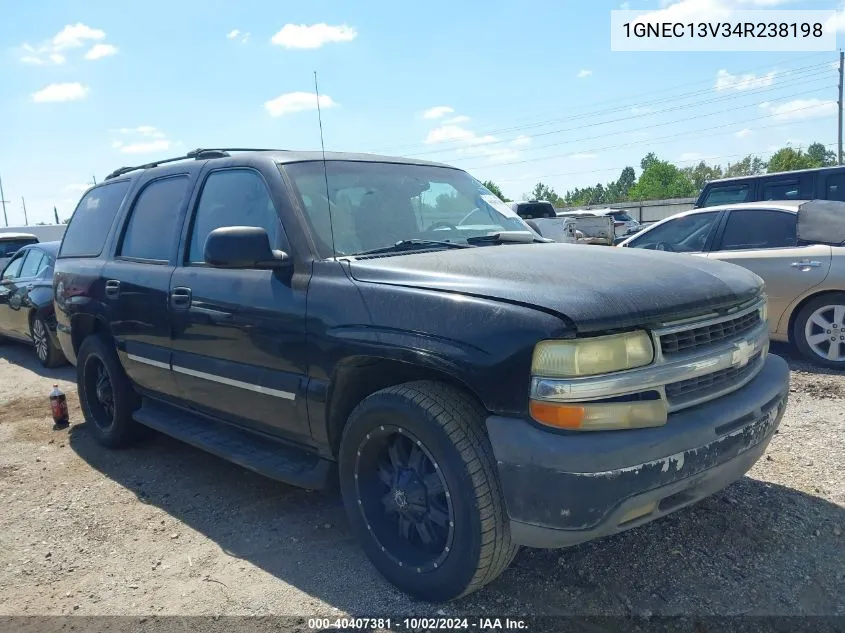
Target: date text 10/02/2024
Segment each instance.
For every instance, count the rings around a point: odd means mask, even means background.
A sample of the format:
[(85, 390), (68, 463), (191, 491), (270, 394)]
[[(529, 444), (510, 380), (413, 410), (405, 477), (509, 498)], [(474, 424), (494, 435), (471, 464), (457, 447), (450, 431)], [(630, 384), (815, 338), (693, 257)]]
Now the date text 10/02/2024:
[(509, 630), (527, 630), (527, 625), (524, 620), (509, 618), (470, 618), (460, 617), (456, 618), (440, 617), (435, 618), (423, 617), (406, 617), (404, 618), (308, 618), (307, 625), (309, 629), (320, 630), (332, 629), (341, 630), (376, 630), (402, 628), (410, 630), (469, 630), (486, 631)]

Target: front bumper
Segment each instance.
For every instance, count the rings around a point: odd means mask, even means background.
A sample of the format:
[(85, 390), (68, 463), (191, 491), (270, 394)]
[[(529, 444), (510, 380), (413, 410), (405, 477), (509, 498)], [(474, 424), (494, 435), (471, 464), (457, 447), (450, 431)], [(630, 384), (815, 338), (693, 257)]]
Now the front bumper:
[[(622, 531), (647, 522), (702, 499), (742, 477), (763, 454), (784, 413), (789, 389), (789, 369), (779, 356), (769, 355), (757, 377), (738, 390), (707, 403), (671, 414), (665, 427), (619, 431), (555, 433), (523, 419), (492, 416), (487, 419), (487, 428), (497, 462), (514, 541), (521, 545), (546, 548), (565, 547)], [(644, 515), (643, 508), (653, 508)]]

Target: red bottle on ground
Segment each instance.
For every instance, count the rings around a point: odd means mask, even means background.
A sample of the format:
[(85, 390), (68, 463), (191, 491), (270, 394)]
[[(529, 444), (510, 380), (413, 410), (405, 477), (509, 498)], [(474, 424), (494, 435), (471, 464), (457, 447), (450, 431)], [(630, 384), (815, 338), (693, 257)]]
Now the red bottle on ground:
[(69, 420), (68, 411), (65, 394), (59, 389), (58, 384), (54, 384), (54, 388), (50, 394), (50, 400), (52, 415), (54, 422), (54, 429), (63, 428), (69, 426)]

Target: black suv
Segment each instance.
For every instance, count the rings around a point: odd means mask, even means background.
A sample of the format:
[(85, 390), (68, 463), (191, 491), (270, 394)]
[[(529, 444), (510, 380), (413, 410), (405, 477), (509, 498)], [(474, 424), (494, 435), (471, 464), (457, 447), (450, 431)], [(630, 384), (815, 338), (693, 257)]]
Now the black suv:
[(509, 565), (519, 546), (562, 547), (631, 528), (703, 498), (742, 476), (763, 453), (784, 412), (789, 373), (783, 359), (767, 354), (766, 300), (760, 278), (736, 265), (640, 249), (606, 249), (546, 242), (468, 173), (447, 166), (398, 158), (286, 151), (197, 150), (184, 157), (118, 170), (83, 196), (67, 229), (55, 267), (55, 300), (61, 348), (76, 366), (80, 402), (92, 433), (106, 447), (125, 446), (151, 427), (270, 477), (315, 490), (339, 482), (351, 527), (376, 567), (399, 588), (428, 600), (446, 600), (469, 593), (493, 579)]

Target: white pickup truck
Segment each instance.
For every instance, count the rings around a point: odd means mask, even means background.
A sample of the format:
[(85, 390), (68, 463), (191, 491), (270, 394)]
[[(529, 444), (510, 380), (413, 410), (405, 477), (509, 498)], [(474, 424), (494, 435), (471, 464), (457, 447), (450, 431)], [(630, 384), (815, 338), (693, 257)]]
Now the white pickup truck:
[(558, 242), (586, 244), (595, 244), (612, 245), (614, 240), (614, 227), (612, 218), (605, 216), (598, 216), (588, 213), (557, 213), (550, 202), (533, 200), (526, 201), (511, 202), (510, 206), (513, 211), (528, 223), (530, 227), (542, 236)]

